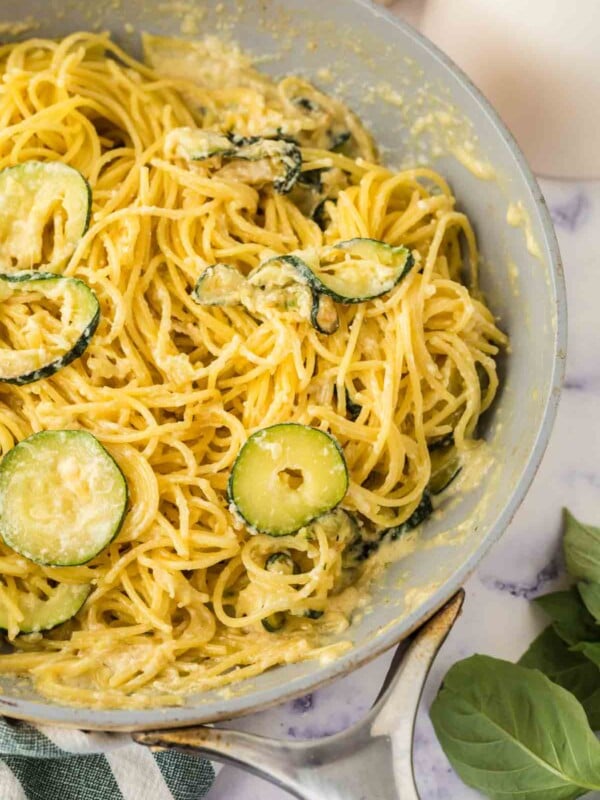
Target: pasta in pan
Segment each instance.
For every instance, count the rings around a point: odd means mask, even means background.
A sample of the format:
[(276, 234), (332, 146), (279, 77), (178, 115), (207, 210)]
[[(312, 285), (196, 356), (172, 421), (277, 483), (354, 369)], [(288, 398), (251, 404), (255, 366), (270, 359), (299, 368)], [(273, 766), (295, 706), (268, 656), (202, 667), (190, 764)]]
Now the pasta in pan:
[[(0, 383), (0, 450), (5, 457), (41, 431), (87, 431), (112, 458), (105, 471), (69, 502), (83, 505), (120, 486), (115, 463), (128, 488), (127, 514), (114, 513), (116, 537), (98, 551), (90, 539), (87, 555), (35, 558), (36, 532), (25, 551), (19, 526), (8, 526), (8, 487), (0, 517), (0, 618), (12, 650), (0, 655), (0, 673), (27, 675), (42, 694), (60, 702), (96, 707), (136, 707), (183, 702), (184, 695), (229, 685), (277, 665), (334, 654), (343, 646), (329, 641), (348, 626), (352, 613), (341, 600), (381, 540), (396, 537), (431, 511), (431, 494), (442, 489), (477, 445), (477, 422), (494, 398), (498, 384), (495, 356), (507, 340), (477, 291), (477, 246), (471, 226), (441, 175), (421, 167), (394, 173), (378, 163), (373, 142), (358, 120), (339, 102), (293, 76), (276, 83), (258, 74), (239, 52), (234, 58), (215, 40), (191, 45), (147, 36), (147, 65), (136, 62), (103, 35), (82, 33), (57, 41), (33, 39), (0, 47), (0, 194), (4, 174), (33, 198), (25, 233), (5, 222), (19, 211), (0, 205), (0, 272), (9, 275), (0, 288), (0, 357), (14, 348), (33, 361), (27, 378)], [(342, 459), (347, 479), (329, 513), (312, 513), (296, 531), (282, 526), (274, 536), (242, 512), (242, 478), (251, 484), (244, 501), (252, 508), (254, 474), (235, 465), (253, 434), (283, 423), (329, 434), (321, 458)], [(84, 198), (72, 172), (59, 205), (38, 189), (52, 161), (76, 169), (91, 188), (91, 206), (79, 237), (72, 234), (83, 212), (72, 197)], [(51, 495), (84, 470), (75, 441), (63, 436), (73, 454), (31, 480), (32, 497)], [(55, 627), (26, 620), (67, 585), (72, 618)], [(308, 476), (281, 469), (282, 497), (291, 496)], [(30, 512), (41, 527), (55, 525), (61, 506)], [(86, 286), (98, 300), (99, 318), (90, 297), (80, 321), (74, 310)], [(42, 341), (51, 352), (50, 366), (37, 357)], [(35, 271), (78, 281), (36, 280)], [(293, 438), (290, 451), (305, 445)]]

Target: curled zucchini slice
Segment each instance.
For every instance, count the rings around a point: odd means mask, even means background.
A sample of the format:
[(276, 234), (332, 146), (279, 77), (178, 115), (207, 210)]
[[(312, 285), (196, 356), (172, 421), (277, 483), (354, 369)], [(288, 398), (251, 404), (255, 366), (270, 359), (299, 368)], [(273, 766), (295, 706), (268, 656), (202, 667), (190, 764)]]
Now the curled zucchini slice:
[(217, 132), (198, 128), (184, 127), (170, 131), (165, 140), (165, 151), (189, 160), (205, 160), (217, 156), (226, 157), (235, 155), (237, 148), (228, 135)]
[(332, 299), (314, 291), (308, 283), (297, 258), (291, 254), (268, 260), (251, 273), (248, 280), (249, 285), (257, 290), (244, 304), (252, 312), (266, 314), (270, 308), (293, 313), (302, 319), (309, 320), (315, 329), (322, 334), (329, 335), (335, 332), (339, 326), (339, 317)]
[(388, 528), (382, 531), (382, 538), (387, 537), (392, 541), (396, 540), (406, 533), (415, 528), (422, 523), (432, 514), (434, 510), (429, 491), (426, 489), (419, 503), (409, 518), (399, 525)]
[(363, 238), (355, 238), (319, 250), (299, 252), (299, 259), (302, 263), (306, 278), (316, 291), (329, 295), (336, 301), (343, 304), (359, 303), (376, 298), (390, 291), (407, 275), (413, 265), (413, 258), (409, 250), (402, 246), (394, 247), (378, 240)]
[(333, 437), (318, 429), (295, 423), (282, 423), (257, 431), (244, 444), (233, 466), (228, 485), (229, 498), (234, 508), (251, 530), (278, 536), (294, 533), (315, 519), (336, 507), (344, 497), (348, 488), (348, 473), (342, 450)]
[[(294, 561), (289, 553), (285, 551), (278, 551), (270, 555), (265, 562), (265, 570), (272, 573), (283, 575), (290, 575), (295, 574), (299, 571), (297, 565)], [(287, 612), (280, 611), (272, 614), (262, 619), (262, 625), (269, 633), (274, 633), (280, 630), (285, 626), (287, 619)]]
[(255, 137), (244, 138), (230, 134), (223, 134), (213, 131), (185, 127), (172, 130), (167, 136), (165, 142), (165, 152), (192, 161), (200, 161), (220, 157), (220, 163), (224, 164), (215, 174), (223, 178), (236, 179), (249, 184), (272, 183), (276, 192), (283, 194), (289, 193), (298, 180), (302, 164), (302, 153), (296, 144), (288, 140), (282, 139)]
[(229, 164), (220, 171), (220, 176), (239, 175), (244, 180), (249, 183), (272, 182), (274, 190), (281, 194), (286, 194), (291, 191), (299, 177), (302, 163), (302, 155), (297, 145), (287, 140), (279, 139), (251, 138), (241, 142), (232, 158), (238, 160), (249, 162), (258, 165), (250, 168), (233, 162)]
[[(59, 584), (51, 590), (49, 597), (42, 598), (33, 593), (21, 593), (18, 602), (19, 608), (22, 618), (17, 622), (19, 633), (30, 633), (43, 631), (51, 629), (61, 624), (76, 615), (83, 605), (90, 593), (92, 587), (88, 584), (80, 585)], [(10, 614), (0, 601), (0, 629), (9, 630), (11, 626)]]
[(192, 297), (199, 305), (220, 306), (236, 305), (241, 303), (246, 284), (246, 278), (236, 269), (229, 265), (218, 263), (208, 267), (199, 278), (192, 293)]
[(270, 555), (265, 562), (265, 570), (272, 573), (283, 575), (288, 575), (297, 574), (299, 570), (297, 565), (294, 561), (289, 553), (285, 551), (278, 551)]
[[(362, 412), (362, 406), (354, 401), (350, 392), (347, 387), (344, 387), (345, 397), (345, 401), (346, 417), (352, 421), (356, 421)], [(338, 398), (337, 386), (334, 386), (334, 397)]]
[(331, 298), (315, 292), (295, 266), (293, 257), (284, 256), (270, 259), (259, 266), (246, 278), (237, 270), (229, 265), (219, 264), (208, 267), (198, 280), (191, 296), (200, 305), (221, 306), (242, 305), (255, 317), (267, 317), (274, 311), (295, 319), (310, 321), (318, 332), (329, 335), (337, 330), (339, 323), (338, 313)]
[(28, 161), (19, 165), (3, 169), (0, 173), (0, 270), (4, 272), (26, 270), (42, 264), (52, 267), (64, 262), (73, 252), (78, 241), (88, 228), (90, 218), (92, 196), (89, 184), (77, 170), (60, 162)]
[(431, 473), (429, 488), (432, 494), (440, 494), (451, 484), (461, 471), (460, 457), (453, 443), (443, 447), (438, 447), (430, 451)]
[(25, 557), (43, 565), (68, 566), (86, 563), (99, 553), (117, 534), (124, 520), (128, 499), (126, 480), (116, 462), (92, 434), (81, 430), (41, 431), (22, 441), (10, 450), (0, 463), (0, 532), (6, 544)]
[(0, 382), (24, 385), (50, 376), (80, 356), (84, 352), (97, 328), (100, 317), (100, 307), (96, 295), (83, 281), (50, 273), (30, 272), (22, 272), (0, 276)]
[(301, 212), (305, 216), (315, 221), (323, 231), (330, 221), (326, 205), (327, 201), (336, 202), (340, 192), (349, 185), (348, 176), (340, 168), (334, 168), (310, 170), (301, 172), (297, 182), (289, 196), (289, 198)]

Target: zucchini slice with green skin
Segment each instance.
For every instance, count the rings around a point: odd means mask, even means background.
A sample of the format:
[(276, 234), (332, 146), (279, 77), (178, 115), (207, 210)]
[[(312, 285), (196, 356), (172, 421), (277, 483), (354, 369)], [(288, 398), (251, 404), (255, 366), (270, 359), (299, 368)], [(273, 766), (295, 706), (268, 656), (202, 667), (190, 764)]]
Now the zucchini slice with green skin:
[(423, 495), (419, 504), (410, 517), (403, 523), (397, 526), (380, 530), (375, 532), (361, 531), (355, 520), (355, 534), (351, 539), (349, 544), (344, 551), (343, 562), (344, 567), (348, 569), (355, 569), (377, 551), (382, 543), (387, 540), (395, 541), (402, 536), (422, 523), (432, 514), (434, 509), (428, 489)]
[(218, 263), (208, 267), (199, 278), (192, 292), (192, 299), (200, 305), (219, 306), (237, 305), (241, 303), (246, 280), (238, 270), (229, 265)]
[(184, 127), (171, 130), (165, 138), (165, 150), (178, 156), (193, 161), (199, 161), (209, 159), (216, 156), (229, 157), (235, 155), (237, 148), (229, 136), (218, 132), (199, 128)]
[[(240, 137), (233, 134), (224, 134), (213, 131), (185, 127), (172, 130), (165, 139), (165, 151), (191, 161), (200, 161), (218, 157), (227, 162), (217, 173), (222, 177), (236, 177), (248, 183), (272, 182), (275, 191), (282, 194), (287, 194), (297, 182), (302, 164), (302, 157), (300, 149), (294, 142), (279, 138), (275, 139), (258, 137)], [(238, 161), (255, 162), (265, 162), (260, 166), (249, 168), (241, 166)]]
[(311, 316), (313, 303), (313, 292), (305, 279), (296, 270), (292, 259), (287, 256), (277, 256), (264, 262), (251, 272), (248, 278), (248, 284), (251, 289), (251, 295), (242, 301), (249, 311), (264, 315), (275, 309), (284, 312), (295, 312), (301, 319), (309, 320)]
[(345, 129), (333, 130), (328, 131), (330, 138), (330, 144), (328, 149), (334, 152), (343, 152), (346, 145), (350, 142), (351, 136), (351, 132)]
[(428, 449), (431, 454), (436, 450), (440, 449), (444, 449), (454, 444), (454, 433), (450, 433), (433, 440), (428, 443)]
[(361, 303), (378, 297), (389, 292), (408, 274), (414, 263), (412, 255), (408, 249), (403, 246), (394, 247), (378, 240), (363, 238), (356, 238), (317, 250), (300, 252), (297, 259), (303, 264), (305, 277), (316, 291), (329, 295), (336, 301), (343, 304)]
[(301, 152), (297, 145), (287, 140), (281, 139), (269, 139), (259, 138), (255, 140), (250, 140), (238, 147), (233, 158), (254, 162), (261, 161), (268, 161), (270, 168), (270, 179), (276, 192), (286, 194), (291, 191), (299, 177), (302, 164), (302, 157)]
[(322, 610), (314, 609), (309, 609), (304, 612), (304, 617), (312, 620), (316, 620), (322, 617), (324, 613)]
[(313, 292), (313, 302), (311, 312), (311, 323), (318, 332), (325, 335), (330, 335), (336, 332), (339, 327), (339, 316), (332, 298), (326, 295)]
[[(100, 305), (94, 292), (81, 280), (49, 273), (31, 272), (20, 272), (7, 275), (0, 275), (0, 324), (7, 309), (6, 301), (15, 295), (27, 302), (27, 295), (40, 296), (43, 300), (60, 303), (62, 331), (59, 335), (51, 332), (51, 344), (40, 345), (39, 338), (43, 331), (43, 316), (38, 319), (33, 314), (28, 320), (27, 328), (33, 340), (28, 347), (11, 348), (9, 342), (4, 343), (9, 346), (0, 347), (0, 382), (23, 385), (51, 376), (83, 354), (98, 326), (100, 318)], [(19, 336), (25, 339), (25, 331), (19, 330)]]
[(249, 284), (261, 289), (261, 294), (254, 300), (255, 304), (266, 303), (272, 307), (275, 305), (279, 310), (295, 311), (304, 319), (308, 319), (318, 332), (328, 336), (339, 328), (339, 315), (332, 299), (315, 291), (308, 283), (302, 263), (294, 254), (273, 257), (259, 266), (249, 277)]
[(320, 517), (311, 523), (306, 530), (309, 536), (313, 537), (319, 528), (331, 542), (345, 545), (355, 537), (359, 532), (359, 527), (355, 516), (344, 509), (337, 507), (332, 511)]
[(445, 447), (438, 447), (430, 451), (431, 473), (429, 484), (429, 489), (433, 495), (441, 493), (451, 484), (461, 471), (460, 457), (454, 445), (455, 444), (451, 444)]
[[(362, 411), (362, 406), (352, 400), (352, 396), (347, 387), (344, 387), (345, 397), (346, 417), (352, 421), (356, 421)], [(338, 396), (337, 386), (334, 386), (334, 398)]]
[(337, 506), (346, 494), (349, 482), (346, 464), (342, 450), (334, 438), (321, 430), (296, 423), (281, 423), (260, 430), (250, 436), (241, 449), (233, 466), (228, 485), (228, 493), (231, 504), (252, 531), (277, 536), (292, 534)]
[(216, 264), (208, 267), (198, 280), (191, 296), (194, 301), (202, 305), (219, 306), (243, 305), (250, 313), (258, 317), (269, 316), (272, 311), (287, 312), (301, 319), (309, 321), (318, 332), (328, 335), (336, 331), (339, 326), (339, 316), (331, 298), (316, 293), (297, 270), (287, 256), (272, 258), (258, 266), (246, 279), (236, 268), (223, 264)]
[(109, 544), (119, 532), (127, 510), (128, 492), (126, 480), (117, 463), (92, 434), (81, 430), (55, 430), (39, 432), (20, 442), (7, 453), (0, 463), (0, 531), (6, 545), (28, 559), (43, 565), (69, 566), (87, 563)]
[[(32, 269), (35, 265), (44, 264), (51, 267), (63, 263), (73, 252), (78, 242), (88, 228), (91, 214), (92, 193), (88, 182), (77, 170), (60, 162), (42, 162), (34, 160), (0, 170), (0, 272), (8, 272)], [(50, 236), (47, 229), (56, 224), (60, 225), (60, 231)], [(62, 214), (57, 214), (57, 207), (61, 208)]]
[[(311, 218), (319, 227), (323, 231), (325, 231), (331, 221), (331, 217), (326, 208), (326, 203), (330, 201), (330, 198), (325, 198), (319, 202), (311, 213)], [(331, 202), (335, 202), (333, 199)]]
[[(270, 572), (283, 575), (290, 575), (298, 573), (299, 569), (288, 552), (284, 551), (278, 551), (270, 555), (265, 562), (265, 569)], [(280, 611), (269, 615), (261, 621), (264, 628), (270, 633), (274, 633), (280, 630), (285, 626), (287, 619), (287, 612)]]
[(297, 574), (299, 570), (297, 565), (294, 561), (289, 553), (285, 551), (278, 551), (270, 555), (265, 562), (265, 570), (276, 574), (287, 575)]
[(286, 612), (274, 612), (261, 620), (262, 625), (267, 632), (272, 633), (278, 632), (284, 628), (287, 621), (287, 616)]
[(382, 531), (382, 538), (388, 537), (392, 541), (396, 540), (406, 533), (415, 528), (423, 522), (432, 514), (434, 510), (429, 491), (426, 489), (419, 503), (409, 518), (399, 525), (388, 528)]
[[(65, 622), (77, 614), (85, 602), (91, 591), (91, 584), (80, 585), (60, 584), (53, 588), (51, 596), (43, 599), (32, 593), (23, 593), (19, 601), (19, 608), (23, 615), (23, 619), (19, 623), (19, 633), (31, 633), (49, 630)], [(0, 629), (9, 630), (9, 615), (0, 602)]]

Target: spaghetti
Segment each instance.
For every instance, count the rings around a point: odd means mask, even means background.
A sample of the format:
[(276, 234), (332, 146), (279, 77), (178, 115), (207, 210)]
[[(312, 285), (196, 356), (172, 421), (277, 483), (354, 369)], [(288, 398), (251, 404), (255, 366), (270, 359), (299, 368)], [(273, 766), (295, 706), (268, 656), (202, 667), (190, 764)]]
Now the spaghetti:
[[(52, 269), (85, 282), (100, 300), (100, 325), (82, 356), (48, 378), (24, 386), (0, 384), (0, 450), (4, 454), (35, 431), (80, 428), (93, 433), (122, 469), (129, 488), (130, 508), (118, 537), (86, 565), (65, 567), (39, 566), (0, 543), (0, 605), (8, 615), (11, 652), (0, 655), (0, 672), (29, 676), (41, 694), (56, 701), (93, 707), (135, 707), (181, 703), (186, 694), (223, 687), (281, 664), (337, 653), (327, 636), (342, 633), (352, 616), (327, 605), (359, 577), (361, 566), (343, 561), (347, 542), (318, 525), (310, 536), (252, 534), (230, 510), (225, 490), (233, 463), (250, 434), (270, 424), (293, 421), (329, 432), (343, 447), (350, 486), (341, 506), (354, 514), (367, 542), (412, 517), (431, 480), (431, 445), (451, 437), (459, 457), (475, 449), (478, 417), (491, 405), (498, 385), (495, 356), (506, 340), (477, 291), (477, 247), (472, 229), (443, 178), (429, 168), (393, 172), (379, 164), (370, 137), (345, 106), (294, 77), (275, 83), (255, 72), (240, 54), (227, 60), (218, 42), (177, 46), (154, 41), (153, 67), (136, 62), (103, 35), (76, 33), (60, 41), (33, 39), (0, 47), (0, 169), (29, 161), (60, 161), (77, 169), (92, 186), (91, 223), (67, 261)], [(308, 322), (275, 313), (259, 317), (240, 306), (200, 306), (190, 295), (207, 266), (224, 262), (246, 275), (268, 257), (356, 238), (370, 238), (411, 249), (416, 266), (391, 292), (363, 303), (337, 306), (339, 328), (324, 336)], [(172, 146), (172, 131), (197, 127), (244, 136), (281, 136), (300, 144), (305, 189), (316, 175), (327, 190), (317, 210), (306, 192), (278, 193), (259, 171), (186, 160)], [(48, 596), (57, 583), (93, 587), (78, 616), (49, 632), (18, 635), (23, 595)], [(7, 300), (0, 308), (0, 323), (16, 337), (28, 315)], [(284, 552), (295, 568), (269, 569), (270, 556)], [(285, 614), (286, 624), (273, 634), (261, 622)], [(463, 281), (463, 244), (470, 278)], [(62, 227), (56, 210), (53, 231)]]

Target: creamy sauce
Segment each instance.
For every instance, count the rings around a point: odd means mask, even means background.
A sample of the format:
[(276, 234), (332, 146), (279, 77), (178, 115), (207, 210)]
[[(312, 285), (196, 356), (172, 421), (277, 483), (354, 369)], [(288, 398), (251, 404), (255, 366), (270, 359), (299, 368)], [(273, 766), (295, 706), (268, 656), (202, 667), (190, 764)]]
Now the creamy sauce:
[(521, 227), (524, 232), (527, 250), (533, 256), (539, 260), (542, 260), (542, 254), (538, 242), (533, 234), (531, 220), (528, 212), (524, 207), (522, 201), (509, 203), (506, 215), (506, 222), (513, 227)]
[(519, 269), (510, 256), (507, 260), (507, 271), (512, 292), (515, 297), (519, 297), (520, 293), (519, 284)]
[(0, 35), (5, 35), (15, 37), (27, 32), (38, 29), (40, 27), (40, 23), (31, 16), (29, 16), (19, 21), (8, 21), (0, 22)]

